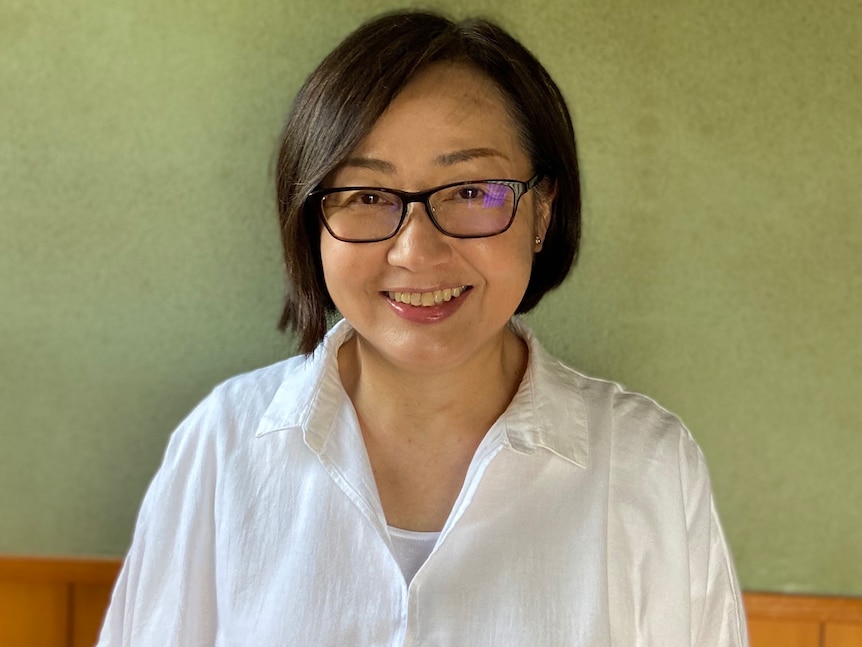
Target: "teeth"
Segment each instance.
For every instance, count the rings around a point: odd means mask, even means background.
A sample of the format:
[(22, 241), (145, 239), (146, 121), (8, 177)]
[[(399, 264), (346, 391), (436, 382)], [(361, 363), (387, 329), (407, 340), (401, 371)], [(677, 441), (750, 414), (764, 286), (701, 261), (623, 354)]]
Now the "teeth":
[(394, 301), (415, 306), (427, 307), (449, 301), (462, 295), (467, 290), (465, 285), (460, 287), (450, 288), (429, 292), (416, 293), (389, 291), (387, 296)]

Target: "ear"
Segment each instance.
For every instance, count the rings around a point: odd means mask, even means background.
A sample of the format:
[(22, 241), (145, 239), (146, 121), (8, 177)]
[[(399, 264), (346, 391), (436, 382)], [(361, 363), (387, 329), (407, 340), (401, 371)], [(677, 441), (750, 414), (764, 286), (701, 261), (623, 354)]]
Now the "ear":
[(535, 253), (541, 251), (551, 221), (553, 206), (557, 193), (557, 185), (554, 181), (549, 188), (536, 193), (537, 198), (535, 202), (535, 236), (536, 240)]

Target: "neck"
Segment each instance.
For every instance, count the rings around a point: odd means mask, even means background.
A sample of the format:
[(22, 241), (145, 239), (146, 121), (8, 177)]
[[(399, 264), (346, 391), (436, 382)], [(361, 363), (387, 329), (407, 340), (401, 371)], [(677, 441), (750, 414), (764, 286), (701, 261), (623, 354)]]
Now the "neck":
[(355, 408), (383, 510), (389, 525), (416, 530), (441, 530), (461, 489), (475, 451), (489, 429), (511, 401), (521, 380), (527, 361), (527, 347), (510, 329), (506, 328), (462, 363), (421, 371), (393, 363), (357, 334), (340, 348), (338, 359), (342, 382)]
[(527, 362), (527, 345), (507, 327), (503, 329), (498, 337), (477, 352), (465, 363), (430, 373), (394, 365), (357, 335), (344, 344), (339, 352), (339, 367), (343, 384), (355, 407), (364, 433), (391, 440), (421, 443), (467, 442), (475, 447), (493, 423), (505, 410), (520, 384)]

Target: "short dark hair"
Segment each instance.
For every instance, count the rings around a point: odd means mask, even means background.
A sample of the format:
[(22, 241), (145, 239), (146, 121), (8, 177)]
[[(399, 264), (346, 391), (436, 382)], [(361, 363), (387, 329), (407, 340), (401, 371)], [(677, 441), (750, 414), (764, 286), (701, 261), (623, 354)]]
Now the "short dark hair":
[(299, 335), (299, 351), (310, 354), (326, 334), (328, 322), (337, 312), (325, 285), (320, 252), (321, 228), (316, 211), (306, 208), (306, 196), (343, 162), (371, 129), (392, 100), (416, 74), (434, 63), (464, 63), (489, 77), (500, 89), (534, 169), (542, 172), (556, 190), (550, 223), (541, 251), (535, 255), (530, 279), (517, 313), (527, 312), (566, 277), (577, 256), (580, 234), (580, 186), (574, 132), (569, 112), (561, 92), (542, 65), (525, 47), (494, 22), (476, 18), (455, 22), (435, 13), (409, 11), (386, 14), (362, 25), (339, 44), (310, 75), (298, 93), (284, 127), (276, 171), (277, 202), (287, 278), (286, 301), (279, 328), (290, 328)]

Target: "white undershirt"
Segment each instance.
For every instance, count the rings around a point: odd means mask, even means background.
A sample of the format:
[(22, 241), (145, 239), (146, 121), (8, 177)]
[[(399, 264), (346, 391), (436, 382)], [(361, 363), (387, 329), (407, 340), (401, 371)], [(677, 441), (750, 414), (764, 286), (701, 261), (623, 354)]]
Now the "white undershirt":
[(437, 542), (440, 532), (427, 532), (407, 530), (388, 526), (394, 557), (399, 565), (408, 586), (418, 570), (426, 561)]

